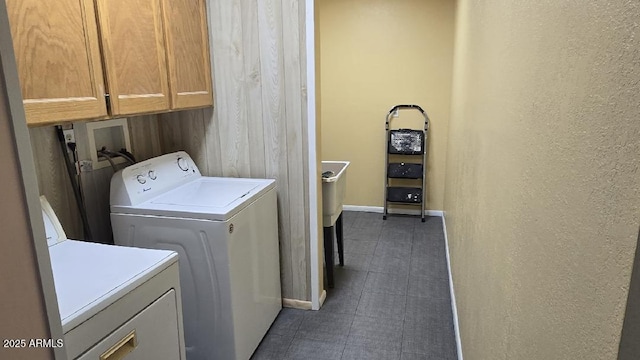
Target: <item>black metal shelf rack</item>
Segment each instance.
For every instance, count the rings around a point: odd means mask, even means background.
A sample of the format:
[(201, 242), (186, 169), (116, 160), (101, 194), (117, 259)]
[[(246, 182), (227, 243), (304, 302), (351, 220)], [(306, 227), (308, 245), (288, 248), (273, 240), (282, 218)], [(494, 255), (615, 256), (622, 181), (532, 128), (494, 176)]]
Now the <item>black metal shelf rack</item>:
[[(429, 119), (425, 111), (419, 105), (396, 105), (389, 112), (386, 117), (385, 127), (386, 131), (386, 162), (384, 208), (383, 219), (386, 220), (388, 213), (388, 207), (389, 203), (409, 205), (420, 205), (421, 211), (421, 222), (425, 221), (426, 170), (427, 153), (426, 149)], [(390, 129), (390, 122), (395, 113), (400, 110), (417, 110), (424, 116), (424, 129)], [(409, 185), (390, 185), (390, 179), (422, 179), (421, 186)], [(416, 158), (411, 162), (390, 162), (390, 155), (402, 155)]]

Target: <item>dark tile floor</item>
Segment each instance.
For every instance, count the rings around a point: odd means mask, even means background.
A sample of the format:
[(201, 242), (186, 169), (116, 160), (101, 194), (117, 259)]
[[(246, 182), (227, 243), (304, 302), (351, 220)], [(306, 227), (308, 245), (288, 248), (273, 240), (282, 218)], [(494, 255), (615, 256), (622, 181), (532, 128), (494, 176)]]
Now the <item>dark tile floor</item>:
[(440, 217), (429, 217), (424, 224), (416, 217), (389, 216), (384, 222), (380, 213), (343, 212), (345, 267), (335, 266), (335, 288), (327, 290), (327, 298), (321, 311), (283, 309), (251, 359), (355, 359), (372, 360), (457, 359), (442, 223)]

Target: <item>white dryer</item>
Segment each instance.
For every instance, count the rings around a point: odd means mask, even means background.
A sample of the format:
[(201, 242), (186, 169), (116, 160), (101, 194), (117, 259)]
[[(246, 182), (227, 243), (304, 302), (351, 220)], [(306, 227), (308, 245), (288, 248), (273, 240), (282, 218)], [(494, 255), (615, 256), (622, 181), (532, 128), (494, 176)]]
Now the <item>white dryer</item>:
[(143, 359), (185, 360), (177, 254), (169, 251), (142, 249), (92, 243), (67, 239), (63, 229), (46, 199), (41, 197), (42, 210), (50, 256), (55, 288), (64, 336), (64, 345), (69, 359), (113, 359), (125, 356), (128, 360)]
[(256, 179), (203, 177), (187, 152), (177, 152), (155, 158), (130, 166), (115, 174), (111, 182), (111, 218), (115, 244), (177, 251), (179, 255), (180, 271), (187, 356), (189, 360), (208, 360), (249, 359), (281, 309), (281, 296), (275, 180)]

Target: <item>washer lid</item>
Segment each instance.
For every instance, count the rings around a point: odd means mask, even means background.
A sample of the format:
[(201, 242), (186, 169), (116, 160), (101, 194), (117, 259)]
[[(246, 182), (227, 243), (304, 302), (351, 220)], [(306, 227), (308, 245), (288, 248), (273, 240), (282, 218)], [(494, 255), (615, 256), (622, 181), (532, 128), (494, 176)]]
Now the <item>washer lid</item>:
[(234, 181), (223, 178), (216, 181), (210, 181), (205, 178), (199, 181), (195, 181), (188, 183), (181, 187), (168, 192), (150, 201), (153, 204), (173, 206), (172, 205), (214, 208), (218, 208), (222, 209), (250, 194), (255, 189), (262, 185), (258, 182), (252, 181), (248, 182), (242, 181)]
[(104, 309), (178, 260), (178, 255), (173, 251), (134, 248), (85, 242), (72, 240), (66, 240), (50, 247), (51, 264), (60, 314), (64, 333), (68, 332)]
[(111, 205), (111, 214), (126, 214), (149, 215), (190, 219), (196, 219), (226, 221), (271, 189), (275, 188), (275, 180), (269, 179), (199, 177), (191, 182), (181, 185), (143, 203), (132, 206), (125, 206)]

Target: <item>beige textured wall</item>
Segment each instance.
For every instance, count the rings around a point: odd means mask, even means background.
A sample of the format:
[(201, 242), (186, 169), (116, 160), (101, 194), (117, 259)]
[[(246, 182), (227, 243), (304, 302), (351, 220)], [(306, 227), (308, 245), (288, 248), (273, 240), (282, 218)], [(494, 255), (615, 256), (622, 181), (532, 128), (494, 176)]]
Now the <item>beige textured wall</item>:
[[(625, 313), (618, 355), (618, 360), (636, 360), (640, 355), (640, 342), (637, 340), (640, 339), (640, 247), (636, 247), (634, 262), (629, 288), (629, 293)], [(640, 241), (640, 232), (637, 241)]]
[[(407, 0), (397, 1), (375, 0), (318, 0), (321, 46), (322, 150), (322, 160), (350, 160), (345, 205), (383, 206), (385, 147), (384, 119), (389, 109), (398, 104), (415, 103), (423, 107), (431, 118), (428, 170), (428, 209), (442, 209), (443, 204), (447, 134), (450, 114), (452, 65), (453, 63), (454, 0)], [(391, 123), (403, 127), (414, 122), (402, 116), (400, 120)], [(410, 112), (400, 114), (415, 115)]]
[(634, 1), (480, 1), (460, 0), (457, 24), (453, 106), (448, 147), (445, 206), (463, 349), (465, 359), (614, 359), (617, 354), (640, 218), (640, 50), (639, 31), (640, 8)]

